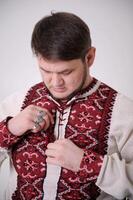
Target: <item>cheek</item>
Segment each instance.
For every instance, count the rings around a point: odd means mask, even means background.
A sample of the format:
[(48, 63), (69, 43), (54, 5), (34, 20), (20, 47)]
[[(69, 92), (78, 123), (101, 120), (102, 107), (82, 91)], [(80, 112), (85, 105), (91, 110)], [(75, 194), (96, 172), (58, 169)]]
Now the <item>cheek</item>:
[(49, 75), (47, 75), (42, 72), (41, 71), (41, 76), (44, 83), (47, 84), (50, 82), (50, 78)]
[(81, 73), (77, 73), (68, 78), (66, 82), (66, 86), (68, 86), (72, 88), (76, 88), (81, 84), (83, 77), (82, 71)]

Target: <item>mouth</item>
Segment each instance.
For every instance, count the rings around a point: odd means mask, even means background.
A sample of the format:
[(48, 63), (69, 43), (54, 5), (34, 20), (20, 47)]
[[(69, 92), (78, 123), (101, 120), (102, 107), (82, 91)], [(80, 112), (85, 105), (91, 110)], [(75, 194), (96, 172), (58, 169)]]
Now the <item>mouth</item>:
[(58, 88), (53, 88), (51, 89), (55, 92), (60, 92), (58, 93), (62, 92), (61, 93), (65, 92), (65, 88), (64, 87), (60, 87)]

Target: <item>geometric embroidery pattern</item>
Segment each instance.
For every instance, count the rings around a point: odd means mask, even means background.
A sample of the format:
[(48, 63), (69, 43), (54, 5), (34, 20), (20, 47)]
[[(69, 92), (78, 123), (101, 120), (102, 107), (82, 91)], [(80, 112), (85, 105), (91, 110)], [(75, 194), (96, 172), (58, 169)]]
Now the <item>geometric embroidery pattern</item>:
[[(111, 117), (113, 107), (116, 95), (116, 91), (101, 83), (98, 89), (91, 94), (82, 98), (82, 94), (85, 94), (93, 88), (98, 81), (94, 79), (90, 86), (83, 90), (79, 93), (80, 99), (77, 96), (74, 101), (73, 100), (69, 106), (71, 107), (67, 125), (65, 129), (65, 138), (68, 138), (78, 146), (84, 150), (84, 154), (79, 171), (75, 172), (62, 168), (58, 183), (56, 200), (94, 200), (99, 196), (100, 192), (99, 188), (95, 184), (103, 161), (103, 157), (107, 152), (107, 143)], [(42, 200), (43, 196), (43, 183), (45, 179), (47, 169), (45, 151), (48, 143), (54, 141), (54, 124), (45, 131), (42, 130), (38, 133), (34, 133), (30, 132), (17, 141), (16, 138), (12, 150), (12, 160), (18, 175), (17, 180), (17, 187), (12, 196), (12, 200)], [(49, 94), (43, 83), (39, 83), (30, 89), (23, 103), (22, 109), (31, 104), (37, 105), (46, 108), (55, 116), (57, 108), (62, 114), (65, 107), (48, 98)], [(9, 144), (10, 138), (8, 138), (6, 132), (2, 131), (0, 138), (5, 146)], [(4, 142), (4, 140), (8, 139), (8, 143)], [(8, 135), (8, 137), (12, 137), (13, 136)], [(13, 141), (13, 138), (10, 139)]]

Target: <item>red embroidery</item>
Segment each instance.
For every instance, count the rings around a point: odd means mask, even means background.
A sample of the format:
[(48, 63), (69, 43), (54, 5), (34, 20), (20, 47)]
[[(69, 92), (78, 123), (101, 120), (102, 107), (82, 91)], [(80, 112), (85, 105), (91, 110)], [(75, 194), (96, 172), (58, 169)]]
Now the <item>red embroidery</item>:
[[(85, 199), (96, 199), (100, 193), (100, 189), (95, 185), (95, 182), (99, 173), (103, 160), (103, 155), (105, 155), (107, 151), (107, 145), (108, 135), (110, 123), (110, 119), (112, 111), (113, 104), (115, 100), (116, 92), (110, 88), (103, 84), (101, 84), (100, 88), (95, 92), (91, 95), (86, 98), (81, 102), (78, 102), (73, 105), (72, 110), (70, 116), (69, 124), (67, 126), (66, 133), (66, 137), (72, 140), (75, 144), (81, 148), (83, 148), (85, 152), (84, 157), (81, 164), (79, 172), (77, 174), (68, 170), (62, 171), (59, 182), (58, 192), (57, 199), (67, 199), (69, 194), (69, 199), (80, 199), (80, 200)], [(81, 185), (77, 189), (76, 198), (73, 194), (74, 190), (74, 185)], [(60, 182), (62, 183), (60, 191)], [(71, 192), (66, 193), (66, 190)], [(64, 192), (63, 190), (64, 187)]]
[(1, 147), (8, 149), (19, 140), (20, 137), (18, 137), (14, 135), (11, 133), (10, 132), (7, 127), (7, 122), (8, 121), (4, 120), (0, 123), (0, 141)]
[[(116, 92), (107, 86), (103, 84), (94, 92), (92, 94), (81, 99), (78, 99), (78, 95), (86, 93), (98, 82), (94, 79), (93, 83), (86, 89), (77, 95), (75, 99), (71, 104), (71, 109), (68, 121), (66, 128), (65, 137), (68, 138), (81, 148), (84, 149), (85, 154), (84, 155), (79, 172), (76, 173), (66, 169), (62, 168), (60, 178), (58, 183), (58, 187), (56, 200), (60, 200), (64, 199), (75, 200), (95, 199), (99, 196), (100, 191), (95, 184), (98, 175), (103, 161), (103, 156), (106, 154), (107, 146), (108, 133), (110, 125), (110, 121), (112, 110), (113, 104), (115, 100)], [(36, 134), (30, 133), (21, 138), (13, 147), (12, 152), (12, 156), (14, 165), (17, 173), (18, 173), (17, 186), (16, 190), (12, 196), (12, 200), (42, 200), (43, 196), (43, 183), (45, 179), (46, 173), (46, 159), (45, 152), (47, 145), (50, 141), (54, 141), (53, 130), (54, 132), (54, 127), (50, 127), (46, 132), (42, 131)], [(53, 101), (47, 98), (48, 92), (45, 88), (43, 82), (31, 88), (31, 89), (28, 93), (23, 104), (22, 109), (31, 104), (39, 105), (46, 108), (50, 110), (54, 115), (57, 109), (62, 110), (65, 106), (59, 108)], [(5, 138), (3, 143), (8, 140), (6, 130), (5, 135), (3, 134)], [(8, 141), (12, 141), (10, 137)]]

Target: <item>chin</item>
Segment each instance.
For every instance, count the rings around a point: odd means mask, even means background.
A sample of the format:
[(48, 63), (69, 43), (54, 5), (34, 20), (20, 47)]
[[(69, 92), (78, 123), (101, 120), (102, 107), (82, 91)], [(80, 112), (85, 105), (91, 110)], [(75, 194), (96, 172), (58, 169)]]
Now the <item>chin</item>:
[(67, 99), (67, 96), (63, 95), (58, 95), (52, 94), (52, 96), (56, 99), (62, 100)]
[(69, 94), (57, 93), (59, 94), (52, 92), (51, 93), (51, 94), (54, 99), (60, 100), (64, 100), (67, 99), (65, 100), (69, 99)]
[(69, 91), (60, 92), (56, 92), (52, 90), (51, 91), (49, 90), (51, 94), (51, 95), (54, 99), (61, 100), (69, 100), (74, 97), (81, 88), (82, 87), (78, 87), (78, 88), (72, 91), (67, 92)]

